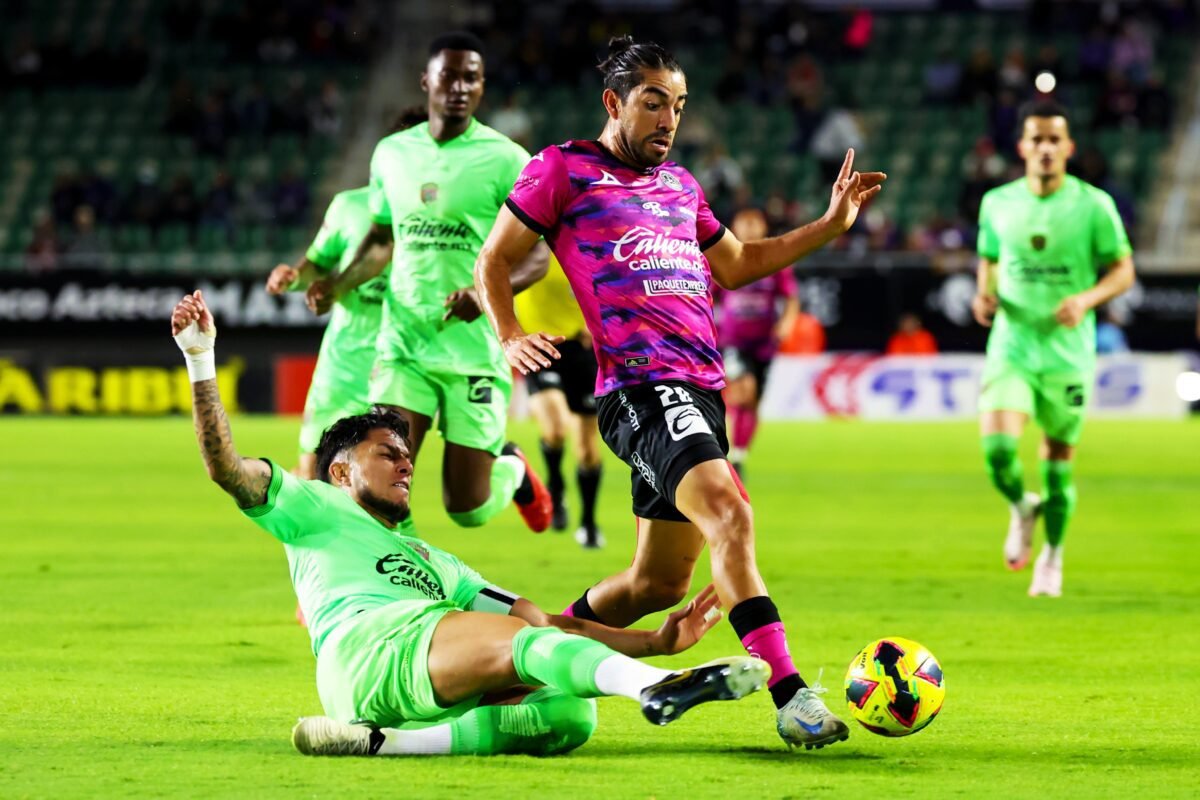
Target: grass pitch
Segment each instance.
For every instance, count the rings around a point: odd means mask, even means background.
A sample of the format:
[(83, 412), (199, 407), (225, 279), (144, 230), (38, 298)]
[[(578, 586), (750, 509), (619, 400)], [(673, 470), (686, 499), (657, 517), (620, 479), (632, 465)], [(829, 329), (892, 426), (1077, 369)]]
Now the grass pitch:
[[(626, 699), (600, 700), (600, 729), (586, 746), (563, 758), (315, 759), (293, 753), (287, 735), (297, 715), (319, 713), (307, 636), (292, 618), (294, 604), (281, 547), (247, 521), (205, 476), (188, 420), (3, 419), (0, 426), (5, 456), (0, 471), (0, 795), (6, 798), (152, 796), (211, 797), (502, 797), (643, 798), (867, 796), (1194, 797), (1200, 734), (1193, 681), (1200, 669), (1200, 423), (1089, 422), (1078, 461), (1079, 511), (1067, 541), (1065, 596), (1058, 600), (1025, 597), (1029, 573), (1009, 574), (1000, 562), (1008, 510), (986, 482), (973, 424), (766, 424), (749, 465), (762, 571), (787, 623), (795, 659), (810, 682), (822, 667), (832, 707), (840, 710), (842, 673), (853, 654), (873, 637), (902, 634), (928, 645), (946, 668), (946, 708), (930, 728), (908, 739), (885, 740), (856, 727), (849, 741), (819, 752), (790, 754), (780, 745), (768, 696), (698, 709), (666, 729), (650, 727)], [(633, 544), (626, 468), (608, 461), (600, 517), (610, 545), (600, 552), (581, 552), (569, 535), (531, 535), (511, 510), (483, 530), (454, 529), (439, 507), (439, 444), (431, 437), (415, 482), (415, 515), (424, 537), (459, 554), (493, 580), (557, 611), (594, 581), (627, 565)], [(291, 461), (297, 426), (293, 419), (237, 418), (233, 430), (241, 452)], [(730, 628), (722, 624), (693, 651), (660, 664), (683, 665), (742, 650)], [(1026, 473), (1036, 475), (1032, 435), (1025, 440)], [(532, 446), (532, 428), (516, 425), (516, 439)]]

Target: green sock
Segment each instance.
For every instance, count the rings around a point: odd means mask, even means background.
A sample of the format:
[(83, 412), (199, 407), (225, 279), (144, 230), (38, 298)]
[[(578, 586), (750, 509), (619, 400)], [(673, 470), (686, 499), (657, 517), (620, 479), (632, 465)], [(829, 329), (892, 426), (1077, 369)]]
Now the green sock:
[(994, 485), (1010, 503), (1018, 503), (1024, 495), (1023, 468), (1017, 454), (1019, 438), (1008, 434), (998, 433), (982, 436), (982, 444), (989, 475)]
[(481, 526), (502, 511), (512, 500), (514, 493), (520, 485), (523, 475), (523, 466), (518, 458), (511, 456), (500, 456), (493, 462), (490, 479), (490, 497), (480, 506), (467, 512), (449, 512), (448, 516), (460, 527), (476, 527)]
[(1062, 460), (1045, 460), (1040, 463), (1045, 493), (1042, 508), (1047, 543), (1054, 547), (1061, 545), (1068, 524), (1076, 507), (1077, 494), (1073, 479), (1073, 462)]
[(526, 697), (520, 705), (486, 706), (473, 709), (451, 723), (451, 755), (531, 754), (536, 755), (553, 755), (573, 750), (587, 741), (596, 728), (596, 710), (594, 701), (565, 695), (557, 689), (543, 688)]
[(616, 653), (603, 644), (585, 637), (569, 634), (552, 627), (529, 627), (521, 629), (512, 639), (513, 661), (517, 674), (523, 683), (550, 686), (575, 697), (597, 697), (605, 694), (598, 689), (595, 678), (598, 665)]

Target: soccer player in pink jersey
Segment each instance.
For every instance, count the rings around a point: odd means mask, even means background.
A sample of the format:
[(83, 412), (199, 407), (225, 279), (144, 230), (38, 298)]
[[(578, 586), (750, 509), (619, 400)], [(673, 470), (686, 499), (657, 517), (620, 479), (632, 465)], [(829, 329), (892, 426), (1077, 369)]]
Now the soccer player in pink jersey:
[(782, 235), (743, 243), (715, 219), (694, 176), (667, 159), (687, 98), (686, 78), (676, 59), (660, 45), (613, 38), (608, 59), (599, 66), (604, 76), (603, 104), (609, 116), (599, 140), (578, 140), (547, 148), (534, 157), (517, 180), (476, 262), (475, 279), (480, 299), (511, 364), (524, 375), (549, 367), (561, 336), (522, 330), (514, 313), (509, 272), (543, 236), (564, 268), (591, 334), (599, 366), (596, 388), (599, 427), (606, 444), (632, 468), (633, 509), (638, 519), (638, 545), (632, 566), (590, 588), (566, 613), (620, 627), (676, 604), (685, 596), (704, 544), (710, 547), (714, 584), (746, 651), (769, 662), (779, 735), (789, 744), (818, 747), (848, 738), (848, 727), (825, 707), (818, 688), (806, 685), (790, 658), (783, 624), (756, 566), (753, 517), (748, 499), (726, 458), (724, 371), (716, 337), (711, 292), (713, 282), (732, 290), (775, 274), (845, 232), (855, 220), (863, 203), (880, 191), (883, 173), (855, 173), (850, 150), (834, 185), (828, 209), (820, 219)]
[[(779, 343), (800, 311), (796, 283), (791, 270), (786, 268), (740, 289), (717, 293), (719, 345), (723, 355), (727, 384), (725, 399), (729, 406), (729, 418), (732, 424), (732, 446), (729, 452), (729, 460), (740, 478), (745, 478), (743, 465), (758, 425), (758, 408), (770, 365)], [(731, 225), (731, 233), (744, 243), (765, 238), (768, 229), (765, 215), (759, 209), (745, 209), (736, 214)]]

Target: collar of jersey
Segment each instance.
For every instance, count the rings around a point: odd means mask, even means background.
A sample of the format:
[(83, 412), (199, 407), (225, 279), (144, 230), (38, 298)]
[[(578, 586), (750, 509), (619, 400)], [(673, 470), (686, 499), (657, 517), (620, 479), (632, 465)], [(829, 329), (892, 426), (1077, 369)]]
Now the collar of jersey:
[(425, 123), (424, 131), (426, 136), (430, 142), (439, 148), (444, 148), (454, 146), (460, 143), (465, 143), (469, 141), (477, 130), (480, 124), (477, 118), (472, 116), (470, 123), (463, 133), (456, 137), (445, 142), (438, 142), (429, 132), (429, 128), (428, 123)]

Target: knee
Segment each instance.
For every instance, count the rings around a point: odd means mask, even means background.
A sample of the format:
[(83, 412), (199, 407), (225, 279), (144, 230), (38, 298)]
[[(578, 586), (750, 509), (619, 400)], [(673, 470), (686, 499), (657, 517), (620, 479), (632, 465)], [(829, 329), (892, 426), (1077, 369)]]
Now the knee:
[(700, 511), (701, 519), (694, 520), (704, 533), (707, 541), (714, 547), (724, 541), (735, 541), (745, 538), (753, 529), (753, 513), (750, 505), (733, 482), (719, 484), (702, 493), (702, 498)]
[(596, 729), (597, 723), (596, 705), (594, 700), (570, 696), (561, 696), (547, 701), (546, 714), (556, 737), (547, 750), (548, 755), (566, 753), (579, 747), (588, 741)]
[(454, 523), (460, 527), (469, 528), (479, 527), (485, 524), (492, 516), (481, 503), (480, 506), (468, 511), (456, 511), (453, 504), (447, 501), (446, 506), (447, 514)]
[(660, 611), (671, 608), (680, 603), (686, 597), (690, 587), (692, 574), (690, 570), (684, 574), (677, 572), (664, 573), (660, 572), (633, 572), (632, 591), (635, 603), (644, 614)]
[(983, 438), (983, 449), (985, 461), (993, 469), (1000, 469), (1008, 466), (1016, 457), (1018, 443), (1016, 437), (1004, 434), (993, 434)]

